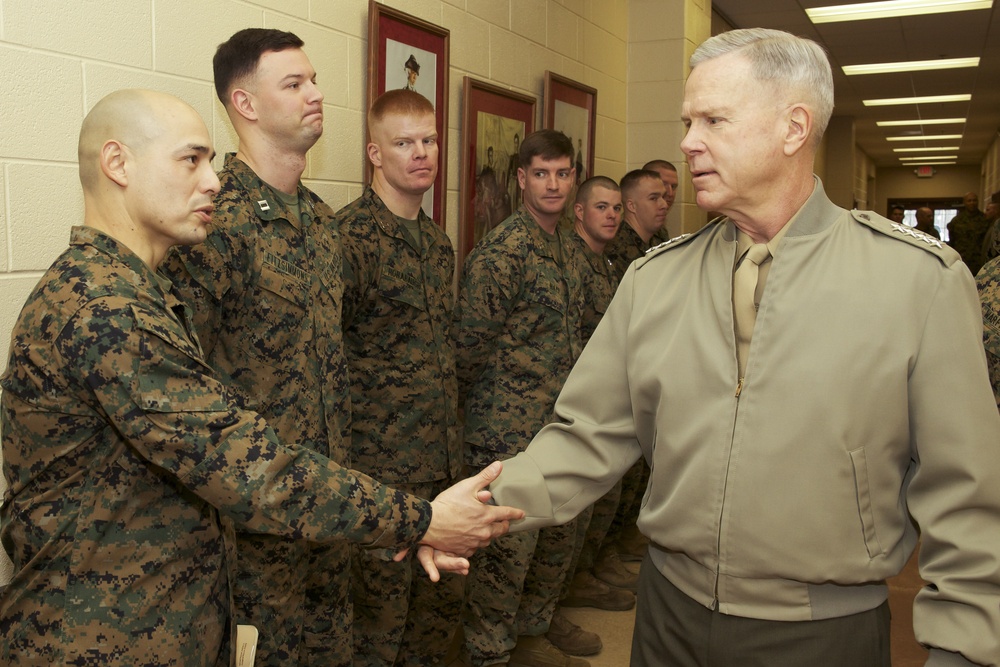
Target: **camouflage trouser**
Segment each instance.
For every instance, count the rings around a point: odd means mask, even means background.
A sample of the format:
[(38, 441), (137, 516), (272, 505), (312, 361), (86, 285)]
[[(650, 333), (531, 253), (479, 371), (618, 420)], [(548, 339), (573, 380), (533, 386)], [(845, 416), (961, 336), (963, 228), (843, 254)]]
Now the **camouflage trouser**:
[(640, 458), (626, 473), (622, 479), (621, 497), (617, 513), (604, 541), (604, 545), (612, 544), (620, 539), (624, 530), (631, 525), (635, 527), (649, 478), (650, 470), (644, 458)]
[[(474, 667), (507, 661), (519, 634), (540, 635), (547, 632), (565, 579), (569, 575), (576, 539), (576, 520), (563, 525), (540, 530), (511, 533), (497, 539), (473, 556), (467, 584), (467, 598), (462, 620), (465, 637), (465, 651)], [(473, 448), (470, 454), (469, 470), (480, 470), (496, 458), (495, 452)]]
[(291, 541), (270, 536), (240, 534), (237, 541), (238, 565), (234, 591), (238, 622), (254, 625), (259, 633), (255, 667), (283, 667), (291, 664), (330, 667), (349, 667), (352, 663), (350, 626), (352, 615), (349, 598), (349, 568), (350, 552), (347, 543), (321, 545), (300, 541)]
[[(442, 579), (436, 584), (430, 581), (412, 552), (400, 564), (387, 559), (394, 555), (384, 550), (373, 552), (357, 547), (353, 550), (351, 586), (354, 612), (353, 636), (355, 665), (386, 666), (391, 665), (420, 666), (437, 664), (446, 654), (458, 625), (464, 596), (464, 577), (442, 572)], [(393, 484), (395, 488), (423, 498), (432, 498), (447, 485), (443, 483)]]
[(574, 521), (576, 530), (575, 529), (573, 549), (569, 567), (560, 590), (559, 597), (560, 602), (568, 593), (572, 582), (573, 576), (578, 568), (581, 556), (585, 546), (585, 542), (593, 516), (595, 506), (591, 505), (581, 512)]

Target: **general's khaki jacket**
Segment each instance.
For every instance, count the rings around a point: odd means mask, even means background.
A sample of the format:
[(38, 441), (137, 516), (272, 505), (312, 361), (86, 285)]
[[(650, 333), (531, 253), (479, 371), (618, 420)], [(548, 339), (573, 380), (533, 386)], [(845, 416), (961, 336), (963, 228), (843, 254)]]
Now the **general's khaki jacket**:
[(638, 524), (653, 542), (652, 561), (661, 573), (694, 600), (727, 614), (789, 622), (839, 616), (875, 607), (885, 599), (884, 579), (901, 571), (917, 541), (916, 521), (921, 531), (921, 576), (930, 583), (917, 596), (913, 618), (918, 641), (934, 648), (930, 664), (965, 664), (958, 652), (974, 664), (1000, 664), (1000, 418), (990, 390), (982, 342), (982, 322), (973, 279), (953, 250), (871, 213), (843, 210), (828, 201), (817, 179), (816, 191), (794, 218), (773, 260), (760, 306), (742, 386), (738, 382), (731, 293), (736, 238), (733, 223), (724, 219), (689, 237), (658, 248), (630, 268), (600, 326), (571, 373), (555, 406), (555, 421), (543, 429), (524, 453), (510, 460), (492, 490), (498, 502), (524, 508), (529, 515), (516, 530), (564, 522), (599, 497), (642, 455), (652, 470)]

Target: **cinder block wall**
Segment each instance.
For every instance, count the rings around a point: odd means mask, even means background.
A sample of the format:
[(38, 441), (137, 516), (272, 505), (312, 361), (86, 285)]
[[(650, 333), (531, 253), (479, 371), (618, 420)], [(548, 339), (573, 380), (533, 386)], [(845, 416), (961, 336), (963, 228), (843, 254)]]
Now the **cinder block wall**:
[[(0, 197), (0, 373), (6, 366), (10, 333), (25, 298), (49, 264), (67, 245), (70, 227), (82, 221), (83, 203), (76, 170), (76, 141), (84, 114), (106, 93), (124, 87), (149, 87), (175, 94), (194, 106), (207, 123), (220, 156), (236, 148), (235, 136), (212, 86), (211, 58), (217, 45), (246, 26), (291, 30), (303, 38), (325, 96), (325, 134), (311, 152), (304, 180), (336, 209), (361, 194), (367, 61), (367, 0), (0, 0)], [(467, 74), (538, 97), (536, 125), (540, 127), (543, 78), (547, 68), (598, 89), (598, 121), (595, 172), (618, 179), (626, 172), (627, 0), (394, 0), (384, 3), (451, 30), (447, 230), (457, 242), (462, 77)], [(0, 583), (9, 579), (9, 564), (0, 561)]]

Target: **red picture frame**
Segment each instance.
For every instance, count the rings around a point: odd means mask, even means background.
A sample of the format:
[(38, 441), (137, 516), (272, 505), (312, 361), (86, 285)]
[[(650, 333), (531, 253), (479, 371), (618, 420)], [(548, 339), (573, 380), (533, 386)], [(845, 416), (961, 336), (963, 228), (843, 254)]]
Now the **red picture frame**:
[(459, 267), (477, 242), (491, 229), (516, 210), (520, 202), (520, 189), (517, 182), (517, 154), (520, 140), (535, 130), (536, 97), (509, 90), (481, 80), (466, 76), (463, 81), (463, 99), (464, 103), (462, 152), (461, 156), (460, 203), (462, 210), (460, 217), (457, 259)]
[(550, 71), (546, 71), (544, 82), (544, 109), (543, 128), (561, 131), (571, 138), (577, 150), (574, 165), (577, 170), (577, 184), (594, 175), (594, 166), (596, 141), (596, 131), (597, 89)]

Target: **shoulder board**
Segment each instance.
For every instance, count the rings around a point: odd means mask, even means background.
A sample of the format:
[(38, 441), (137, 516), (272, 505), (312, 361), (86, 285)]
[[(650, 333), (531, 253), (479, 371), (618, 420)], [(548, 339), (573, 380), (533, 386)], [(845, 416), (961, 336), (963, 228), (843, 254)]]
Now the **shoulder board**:
[(945, 266), (950, 266), (961, 258), (957, 252), (938, 239), (912, 227), (891, 221), (871, 211), (860, 211), (855, 209), (849, 212), (855, 221), (887, 236), (920, 248), (938, 257)]
[(717, 223), (725, 219), (723, 216), (710, 221), (700, 229), (692, 233), (683, 234), (652, 247), (646, 251), (644, 256), (635, 261), (637, 269), (651, 259), (667, 251), (681, 246), (692, 240), (701, 234), (706, 230), (711, 228)]

